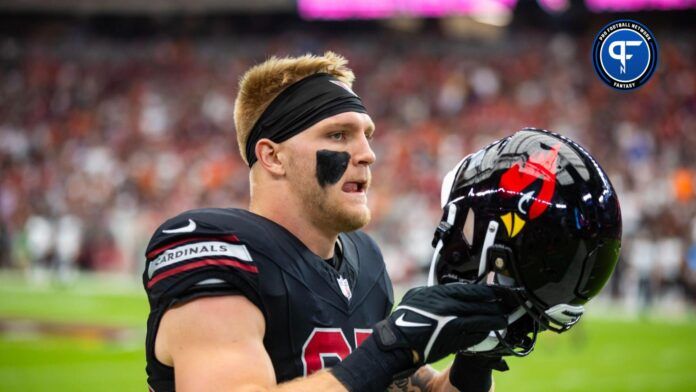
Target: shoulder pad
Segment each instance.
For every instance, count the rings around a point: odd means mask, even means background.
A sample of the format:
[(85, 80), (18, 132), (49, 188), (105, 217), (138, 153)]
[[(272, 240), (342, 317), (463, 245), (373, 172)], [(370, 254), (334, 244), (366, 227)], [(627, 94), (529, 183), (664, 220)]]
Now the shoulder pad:
[(167, 221), (159, 227), (153, 235), (146, 252), (147, 265), (144, 277), (148, 290), (157, 283), (175, 275), (190, 275), (197, 271), (217, 267), (222, 270), (232, 269), (254, 274), (258, 274), (258, 269), (246, 245), (239, 240), (235, 228), (239, 218), (232, 209), (199, 209), (185, 212)]

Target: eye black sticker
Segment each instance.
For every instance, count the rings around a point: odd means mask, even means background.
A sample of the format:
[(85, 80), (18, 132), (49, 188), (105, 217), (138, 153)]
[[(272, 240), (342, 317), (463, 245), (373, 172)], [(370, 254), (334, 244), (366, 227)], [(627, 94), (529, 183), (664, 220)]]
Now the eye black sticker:
[(316, 168), (316, 174), (319, 185), (323, 187), (337, 183), (341, 178), (345, 172), (349, 163), (351, 156), (348, 152), (343, 152), (327, 150), (319, 150), (316, 154), (317, 167)]

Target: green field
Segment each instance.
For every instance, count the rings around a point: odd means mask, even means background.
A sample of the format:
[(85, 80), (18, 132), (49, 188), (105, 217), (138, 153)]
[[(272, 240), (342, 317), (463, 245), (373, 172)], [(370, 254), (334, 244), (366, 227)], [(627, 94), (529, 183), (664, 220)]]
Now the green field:
[[(145, 391), (143, 342), (147, 303), (137, 284), (106, 278), (81, 278), (79, 282), (68, 287), (51, 285), (28, 286), (20, 276), (0, 276), (0, 321), (13, 326), (0, 333), (0, 391)], [(576, 328), (564, 335), (543, 334), (535, 352), (528, 358), (509, 360), (511, 371), (496, 376), (497, 391), (696, 391), (696, 321), (693, 317), (667, 321), (649, 317), (639, 320), (589, 314)], [(118, 327), (104, 334), (95, 326)], [(77, 325), (76, 331), (60, 326)]]

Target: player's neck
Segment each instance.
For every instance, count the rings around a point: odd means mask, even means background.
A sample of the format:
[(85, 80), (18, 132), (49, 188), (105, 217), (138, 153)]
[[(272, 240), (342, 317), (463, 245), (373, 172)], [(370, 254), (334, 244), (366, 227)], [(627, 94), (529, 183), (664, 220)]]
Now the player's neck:
[(274, 208), (271, 206), (259, 203), (251, 202), (249, 209), (251, 212), (269, 219), (282, 226), (287, 230), (294, 235), (312, 252), (323, 259), (328, 259), (333, 257), (336, 242), (338, 238), (338, 233), (330, 233), (325, 230), (320, 228), (308, 221), (288, 212), (298, 210), (278, 205)]

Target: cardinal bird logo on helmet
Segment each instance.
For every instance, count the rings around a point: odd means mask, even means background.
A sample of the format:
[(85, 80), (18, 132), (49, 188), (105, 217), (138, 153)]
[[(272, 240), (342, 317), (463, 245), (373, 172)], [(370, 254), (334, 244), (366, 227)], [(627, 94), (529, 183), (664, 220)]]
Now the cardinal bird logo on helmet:
[[(517, 207), (518, 212), (509, 213), (502, 215), (501, 219), (505, 226), (510, 237), (515, 237), (522, 229), (526, 223), (524, 216), (529, 220), (534, 220), (543, 214), (551, 203), (556, 185), (556, 173), (558, 154), (560, 143), (547, 150), (543, 150), (532, 155), (525, 161), (516, 163), (501, 176), (499, 186), (504, 192), (511, 196), (519, 196)], [(543, 181), (537, 194), (534, 190), (525, 191), (539, 180)]]

